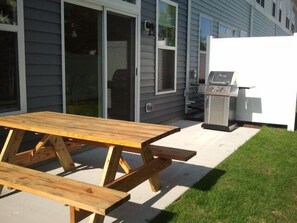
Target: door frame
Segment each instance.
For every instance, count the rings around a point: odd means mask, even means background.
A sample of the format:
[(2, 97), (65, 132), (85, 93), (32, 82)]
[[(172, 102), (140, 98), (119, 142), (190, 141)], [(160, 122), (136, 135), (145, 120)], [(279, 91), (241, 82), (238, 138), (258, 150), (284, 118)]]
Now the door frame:
[[(103, 20), (103, 43), (107, 43), (107, 16), (108, 12), (112, 12), (121, 15), (127, 16), (133, 18), (135, 18), (135, 71), (134, 96), (134, 103), (135, 107), (134, 112), (134, 121), (139, 121), (140, 119), (140, 64), (140, 15), (136, 15), (132, 13), (123, 12), (117, 9), (112, 8), (104, 7), (103, 12), (104, 19)], [(106, 119), (108, 115), (107, 112), (108, 103), (107, 98), (107, 90), (108, 92), (107, 83), (107, 78), (108, 80), (107, 73), (108, 62), (107, 59), (107, 44), (103, 44), (104, 53), (103, 54), (103, 89), (103, 108), (104, 106), (103, 115)]]
[(112, 12), (130, 17), (135, 18), (135, 82), (134, 87), (135, 85), (134, 93), (135, 91), (134, 102), (135, 106), (134, 113), (134, 121), (139, 122), (140, 120), (140, 50), (141, 22), (140, 3), (133, 7), (122, 7), (122, 3), (113, 4), (107, 4), (105, 5), (104, 1), (95, 4), (92, 0), (87, 1), (77, 0), (61, 0), (61, 35), (62, 53), (61, 51), (62, 59), (62, 86), (63, 98), (62, 96), (63, 104), (63, 113), (66, 113), (66, 82), (65, 59), (65, 40), (64, 13), (64, 2), (69, 3), (97, 10), (102, 11), (103, 16), (102, 33), (102, 50), (103, 48), (102, 57), (102, 98), (102, 117), (107, 119), (108, 115), (108, 109), (107, 102), (108, 104), (107, 85), (107, 45), (107, 13)]

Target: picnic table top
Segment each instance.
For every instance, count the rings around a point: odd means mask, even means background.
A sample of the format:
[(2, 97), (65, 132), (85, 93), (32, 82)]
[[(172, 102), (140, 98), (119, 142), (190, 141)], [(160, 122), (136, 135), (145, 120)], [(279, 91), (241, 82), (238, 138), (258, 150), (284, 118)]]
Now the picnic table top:
[(16, 129), (41, 133), (89, 141), (104, 143), (110, 145), (137, 148), (142, 148), (157, 140), (174, 133), (180, 131), (179, 127), (170, 126), (135, 122), (109, 119), (76, 115), (44, 111), (46, 112), (39, 112), (20, 114), (0, 117), (0, 126)]

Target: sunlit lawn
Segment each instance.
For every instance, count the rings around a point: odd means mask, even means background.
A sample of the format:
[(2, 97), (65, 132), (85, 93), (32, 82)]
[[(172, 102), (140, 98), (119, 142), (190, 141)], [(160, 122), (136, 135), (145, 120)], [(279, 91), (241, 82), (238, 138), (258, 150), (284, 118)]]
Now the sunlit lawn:
[(269, 127), (263, 127), (260, 132), (241, 147), (231, 156), (218, 166), (187, 192), (183, 196), (154, 219), (152, 223), (163, 222), (177, 222), (184, 223), (193, 222), (197, 223), (204, 222), (218, 222), (222, 223), (237, 222), (255, 222), (264, 223), (277, 222), (284, 223), (288, 222), (297, 223), (297, 132), (288, 132), (284, 129), (273, 128)]

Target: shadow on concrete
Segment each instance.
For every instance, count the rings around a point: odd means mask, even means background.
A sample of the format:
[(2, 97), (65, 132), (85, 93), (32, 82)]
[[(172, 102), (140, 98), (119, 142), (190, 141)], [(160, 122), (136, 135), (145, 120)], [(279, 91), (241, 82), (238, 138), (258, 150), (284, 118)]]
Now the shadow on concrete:
[[(171, 165), (160, 173), (162, 187), (160, 191), (156, 192), (151, 192), (149, 187), (145, 187), (145, 191), (142, 192), (150, 194), (144, 198), (144, 203), (137, 203), (131, 200), (110, 213), (107, 222), (112, 222), (116, 223), (125, 222), (146, 222), (150, 221), (152, 217), (156, 216), (160, 213), (166, 214), (166, 218), (169, 220), (174, 217), (174, 213), (162, 211), (162, 208), (157, 208), (153, 206), (161, 200), (168, 202), (166, 199), (170, 200), (169, 204), (175, 201), (183, 194), (186, 189), (191, 187), (195, 184), (207, 174), (210, 172), (213, 176), (208, 178), (208, 183), (196, 186), (195, 188), (202, 191), (209, 190), (225, 172), (221, 170), (206, 167), (187, 163), (188, 162), (177, 162), (173, 161)], [(98, 181), (103, 167), (107, 151), (106, 149), (92, 149), (72, 156), (77, 168), (71, 172), (64, 172), (57, 160), (35, 168), (44, 172), (53, 171), (50, 173), (62, 176), (68, 176), (72, 179), (71, 174), (75, 174), (78, 173), (80, 175), (76, 175), (76, 180), (79, 180), (79, 176), (83, 175), (83, 171), (90, 170), (94, 170), (98, 169), (98, 178), (96, 174), (87, 177), (90, 178), (97, 178), (96, 181)], [(134, 169), (141, 165), (142, 165), (142, 160), (140, 155), (131, 153), (125, 153), (123, 156), (131, 166)], [(9, 196), (17, 193), (20, 191), (9, 191), (1, 196), (1, 198)], [(131, 197), (138, 196), (133, 190), (140, 190), (137, 187), (129, 192), (131, 193)], [(123, 170), (119, 168), (118, 172), (123, 173)], [(176, 188), (184, 188), (181, 192)], [(110, 221), (110, 217), (115, 220)], [(172, 197), (173, 190), (174, 192)]]

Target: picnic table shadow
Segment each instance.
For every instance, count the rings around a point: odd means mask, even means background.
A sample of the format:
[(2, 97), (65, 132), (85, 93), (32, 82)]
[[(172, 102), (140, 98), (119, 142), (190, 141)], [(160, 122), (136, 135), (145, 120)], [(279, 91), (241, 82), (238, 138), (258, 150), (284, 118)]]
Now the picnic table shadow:
[[(209, 173), (211, 173), (212, 177), (208, 179), (208, 183), (201, 186), (197, 185), (193, 188), (204, 191), (210, 190), (212, 186), (214, 186), (220, 177), (224, 175), (225, 171), (218, 169), (182, 162), (173, 161), (171, 165), (160, 173), (161, 182), (162, 186), (160, 191), (156, 192), (151, 192), (149, 187), (148, 189), (152, 196), (142, 203), (137, 203), (130, 200), (107, 215), (116, 220), (112, 220), (113, 223), (128, 222), (148, 222), (160, 213), (162, 210), (154, 207), (154, 204), (164, 197), (168, 193), (173, 190), (178, 186), (185, 188), (193, 187), (196, 183)], [(68, 172), (64, 172), (60, 167), (57, 160), (49, 162), (44, 165), (36, 166), (35, 169), (45, 172), (58, 169), (62, 171), (55, 174), (64, 177), (73, 174), (82, 174), (85, 170), (99, 169), (103, 168), (107, 150), (105, 149), (92, 149), (87, 151), (73, 155), (73, 159), (76, 164), (75, 170)], [(132, 153), (124, 153), (123, 156), (133, 168), (136, 168), (142, 164), (142, 160), (140, 155)], [(163, 214), (166, 212), (166, 218), (169, 220), (174, 217), (174, 213), (170, 213), (163, 210)], [(19, 191), (12, 191), (4, 196), (8, 196), (18, 192)], [(132, 198), (136, 194), (132, 194), (134, 189), (128, 193), (130, 193)], [(124, 173), (120, 167), (117, 172)], [(97, 183), (99, 180), (100, 175), (98, 173)], [(178, 195), (173, 201), (179, 199)]]
[[(173, 161), (171, 165), (160, 173), (161, 182), (162, 186), (160, 191), (156, 192), (151, 192), (148, 185), (148, 193), (152, 193), (151, 197), (142, 203), (137, 203), (130, 200), (107, 215), (115, 219), (111, 222), (117, 223), (124, 222), (147, 222), (163, 211), (154, 207), (154, 204), (161, 199), (172, 190), (177, 189), (174, 187), (180, 186), (184, 188), (189, 188), (195, 186), (194, 188), (198, 190), (205, 191), (210, 190), (225, 173), (225, 171), (219, 169), (196, 165), (186, 162)], [(93, 149), (83, 153), (77, 154), (73, 156), (74, 161), (79, 164), (76, 169), (75, 172), (96, 168), (102, 169), (104, 164), (105, 156), (108, 150), (102, 149)], [(143, 164), (142, 160), (140, 155), (132, 153), (124, 153), (123, 156), (131, 166), (134, 169)], [(203, 184), (195, 184), (208, 174), (212, 176), (207, 178), (208, 182)], [(173, 217), (174, 213), (167, 212), (165, 216), (169, 219)], [(132, 199), (135, 195), (133, 190), (129, 191)], [(64, 172), (59, 175), (66, 175), (71, 173)], [(123, 173), (123, 171), (120, 167), (117, 171)], [(178, 196), (173, 200), (176, 200), (180, 197)]]

